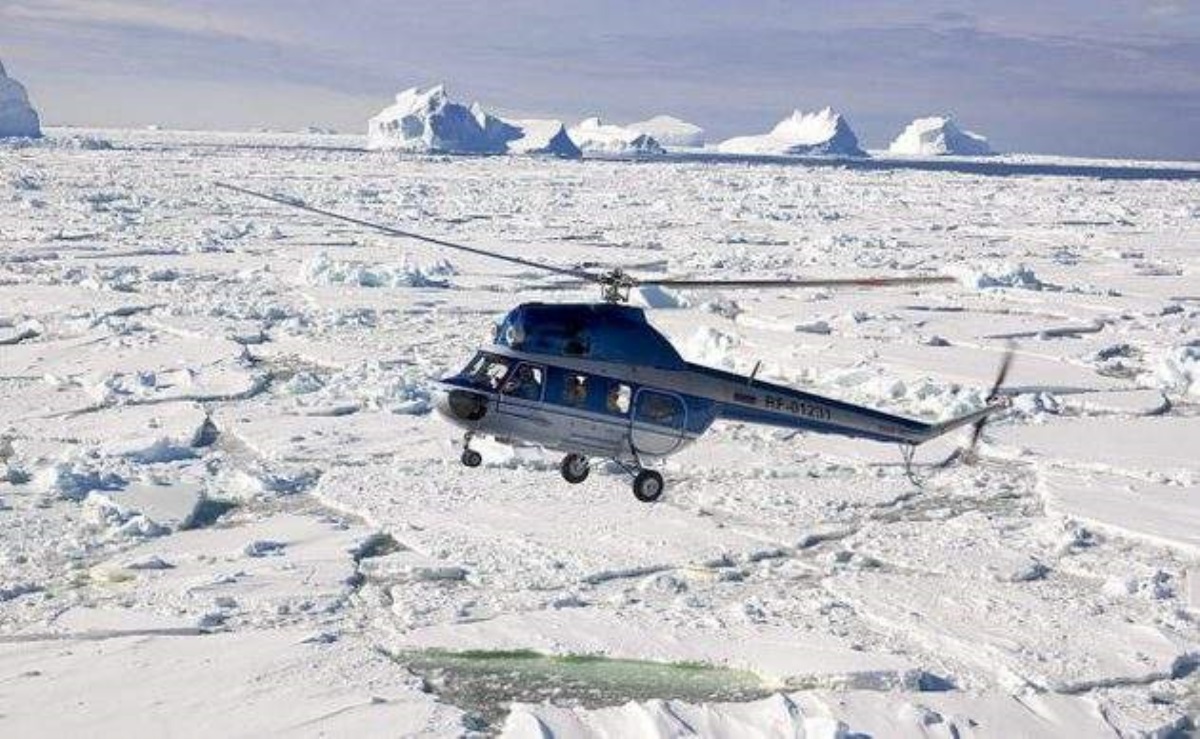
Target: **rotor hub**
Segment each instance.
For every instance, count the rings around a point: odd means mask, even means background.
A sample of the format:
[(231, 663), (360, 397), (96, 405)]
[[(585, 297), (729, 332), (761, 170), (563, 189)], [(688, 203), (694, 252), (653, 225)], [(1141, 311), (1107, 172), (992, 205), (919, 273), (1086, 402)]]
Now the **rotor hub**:
[(632, 288), (637, 285), (637, 281), (631, 276), (622, 270), (618, 268), (600, 275), (598, 281), (601, 291), (601, 297), (604, 302), (614, 304), (628, 303)]

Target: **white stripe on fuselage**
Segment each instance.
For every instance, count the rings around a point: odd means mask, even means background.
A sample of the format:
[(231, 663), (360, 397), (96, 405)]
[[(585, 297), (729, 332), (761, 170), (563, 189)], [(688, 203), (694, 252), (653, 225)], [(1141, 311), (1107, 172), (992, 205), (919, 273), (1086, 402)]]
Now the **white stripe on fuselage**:
[(623, 381), (653, 389), (668, 389), (678, 393), (748, 410), (771, 417), (773, 421), (762, 420), (757, 422), (850, 435), (865, 432), (891, 437), (898, 441), (913, 440), (916, 433), (904, 427), (905, 423), (924, 423), (787, 387), (755, 381), (748, 377), (726, 378), (716, 377), (688, 368), (672, 370), (632, 364), (553, 355), (532, 354), (493, 344), (482, 351), (522, 361), (564, 368)]
[[(472, 388), (438, 381), (435, 385), (444, 392), (457, 390), (475, 393), (488, 399), (489, 413), (478, 421), (470, 421), (448, 416), (449, 421), (461, 427), (500, 437), (510, 435), (551, 448), (567, 451), (584, 451), (615, 457), (627, 454), (630, 435), (635, 431), (675, 445), (670, 454), (699, 438), (700, 434), (630, 420), (629, 416), (617, 416), (563, 406), (543, 401), (535, 401), (501, 394), (492, 389)], [(639, 454), (648, 457), (668, 456), (638, 449)], [(570, 426), (571, 422), (584, 422), (591, 430)]]

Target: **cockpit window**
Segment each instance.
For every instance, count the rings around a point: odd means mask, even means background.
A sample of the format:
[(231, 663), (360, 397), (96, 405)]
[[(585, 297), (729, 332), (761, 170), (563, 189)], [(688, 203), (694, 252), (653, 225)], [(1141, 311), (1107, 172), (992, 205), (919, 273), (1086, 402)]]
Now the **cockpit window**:
[(504, 394), (528, 400), (540, 401), (542, 396), (542, 390), (544, 383), (544, 370), (539, 366), (523, 363), (518, 366), (509, 379), (505, 381), (502, 390)]
[(495, 390), (499, 388), (511, 365), (510, 360), (500, 357), (481, 353), (477, 355), (464, 372), (464, 376), (475, 386)]

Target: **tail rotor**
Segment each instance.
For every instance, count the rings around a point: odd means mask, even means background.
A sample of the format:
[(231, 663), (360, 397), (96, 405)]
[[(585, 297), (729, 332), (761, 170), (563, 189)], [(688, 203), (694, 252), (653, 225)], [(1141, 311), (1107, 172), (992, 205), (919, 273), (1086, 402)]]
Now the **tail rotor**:
[(987, 412), (972, 424), (971, 433), (966, 445), (950, 454), (946, 459), (934, 466), (942, 470), (957, 460), (970, 465), (977, 460), (976, 449), (981, 438), (985, 427), (994, 414), (1009, 405), (1007, 397), (1002, 393), (1002, 388), (1010, 370), (1014, 354), (1014, 345), (1010, 343), (1000, 363), (996, 377), (986, 398)]

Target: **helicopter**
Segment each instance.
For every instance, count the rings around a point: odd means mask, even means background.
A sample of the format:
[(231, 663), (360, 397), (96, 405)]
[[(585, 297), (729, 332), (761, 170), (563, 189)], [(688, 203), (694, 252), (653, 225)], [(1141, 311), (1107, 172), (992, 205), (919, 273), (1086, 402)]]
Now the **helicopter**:
[(769, 289), (914, 286), (955, 282), (954, 278), (939, 275), (824, 279), (719, 279), (638, 278), (618, 268), (605, 272), (553, 265), (410, 232), (306, 204), (295, 197), (260, 192), (227, 183), (217, 183), (217, 187), (387, 234), (555, 274), (600, 287), (599, 303), (520, 303), (498, 323), (491, 346), (481, 347), (461, 371), (438, 381), (435, 408), (441, 416), (464, 431), (460, 462), (471, 469), (482, 465), (482, 455), (470, 446), (473, 439), (485, 435), (505, 444), (531, 444), (563, 453), (559, 471), (566, 482), (577, 485), (587, 479), (594, 459), (610, 460), (631, 477), (634, 497), (648, 503), (659, 500), (665, 489), (664, 477), (647, 463), (668, 457), (696, 441), (719, 419), (899, 444), (906, 471), (913, 479), (913, 456), (918, 446), (960, 428), (974, 425), (967, 445), (936, 466), (945, 466), (957, 459), (970, 461), (987, 419), (1010, 404), (1001, 389), (1012, 359), (1011, 347), (1004, 356), (983, 408), (946, 421), (931, 423), (757, 379), (760, 363), (746, 376), (686, 361), (665, 336), (649, 323), (642, 308), (626, 304), (634, 287), (654, 286), (672, 289)]

